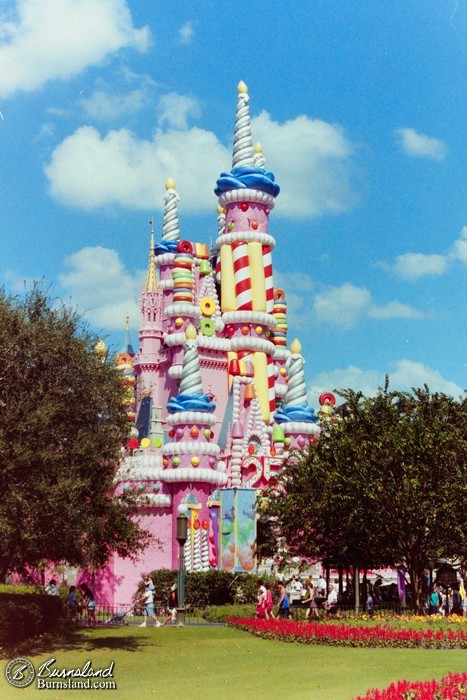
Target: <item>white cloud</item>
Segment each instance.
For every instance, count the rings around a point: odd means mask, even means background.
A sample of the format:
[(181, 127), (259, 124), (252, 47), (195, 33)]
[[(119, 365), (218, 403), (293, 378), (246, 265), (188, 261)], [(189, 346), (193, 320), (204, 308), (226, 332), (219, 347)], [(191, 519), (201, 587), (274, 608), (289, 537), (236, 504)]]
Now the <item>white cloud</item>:
[(383, 319), (396, 318), (412, 318), (416, 319), (425, 317), (423, 313), (398, 301), (393, 301), (383, 306), (372, 305), (368, 311), (368, 315), (373, 318)]
[(346, 283), (339, 287), (329, 287), (324, 291), (316, 294), (313, 300), (313, 310), (317, 321), (340, 326), (344, 329), (348, 329), (355, 325), (361, 316), (366, 315), (371, 306), (372, 298), (370, 292), (366, 289), (361, 287), (357, 287), (349, 283)]
[[(66, 204), (87, 209), (118, 205), (144, 209), (157, 207), (161, 183), (170, 175), (175, 179), (183, 206), (193, 212), (212, 211), (215, 202), (212, 192), (220, 172), (229, 169), (232, 154), (211, 131), (187, 127), (188, 118), (199, 118), (200, 106), (196, 99), (170, 92), (159, 100), (159, 127), (152, 140), (144, 140), (125, 129), (101, 134), (90, 126), (82, 127), (57, 146), (45, 171), (50, 181), (52, 195)], [(263, 141), (267, 158), (281, 167), (279, 178), (285, 185), (277, 211), (278, 215), (301, 218), (328, 213), (337, 213), (351, 207), (356, 198), (350, 183), (352, 146), (338, 127), (301, 116), (282, 125), (272, 121), (268, 114), (264, 112), (251, 124)], [(115, 103), (101, 96), (101, 104), (87, 103), (104, 112), (115, 108)]]
[(161, 125), (166, 123), (171, 127), (184, 130), (188, 128), (188, 117), (199, 118), (201, 114), (201, 110), (198, 102), (193, 98), (177, 94), (172, 92), (165, 95), (160, 98), (158, 108), (158, 120)]
[(467, 263), (467, 225), (461, 231), (460, 235), (453, 245), (451, 253), (451, 258), (461, 260), (462, 262)]
[(54, 79), (66, 79), (77, 75), (90, 66), (102, 63), (107, 56), (123, 48), (132, 48), (143, 52), (148, 45), (149, 33), (148, 28), (134, 29), (130, 11), (125, 0), (16, 0), (16, 18), (8, 20), (3, 17), (0, 24), (0, 96), (7, 97), (18, 91), (31, 91), (41, 87), (48, 81)]
[(192, 42), (194, 34), (194, 26), (192, 21), (187, 21), (178, 31), (179, 42), (186, 45)]
[[(284, 289), (287, 305), (287, 313), (288, 325), (299, 330), (308, 329), (312, 324), (323, 323), (339, 327), (343, 330), (348, 330), (356, 325), (362, 318), (385, 319), (404, 318), (417, 319), (425, 317), (423, 313), (396, 300), (391, 301), (381, 306), (374, 302), (371, 292), (364, 287), (358, 287), (349, 283), (345, 283), (339, 287), (320, 285), (319, 291), (315, 291), (318, 285), (306, 274), (290, 272), (290, 273), (274, 273), (274, 287)], [(293, 289), (301, 291), (295, 293)]]
[(439, 254), (407, 253), (396, 257), (393, 263), (389, 263), (382, 262), (376, 263), (379, 267), (392, 272), (400, 278), (410, 281), (415, 281), (425, 276), (440, 276), (446, 273), (449, 269), (452, 263), (457, 260), (467, 263), (467, 227), (463, 227), (459, 237), (453, 244), (449, 252), (445, 255)]
[(397, 128), (395, 132), (401, 146), (405, 153), (411, 156), (418, 157), (422, 157), (440, 161), (444, 160), (447, 156), (448, 150), (446, 143), (441, 140), (419, 133), (412, 128)]
[(423, 387), (426, 383), (432, 392), (441, 392), (455, 396), (456, 398), (463, 394), (462, 388), (453, 382), (447, 380), (436, 370), (419, 362), (415, 362), (407, 359), (403, 359), (393, 363), (393, 369), (389, 371), (392, 388), (409, 389), (413, 387)]
[(143, 108), (148, 103), (148, 96), (142, 89), (137, 89), (125, 94), (116, 94), (98, 90), (94, 91), (89, 97), (80, 99), (79, 103), (82, 107), (86, 115), (94, 119), (103, 121), (114, 119), (123, 115), (135, 113)]
[(270, 167), (276, 173), (278, 184), (286, 184), (280, 195), (279, 204), (276, 211), (277, 215), (298, 218), (305, 218), (329, 213), (334, 214), (351, 209), (356, 201), (356, 194), (351, 183), (352, 171), (351, 158), (356, 148), (346, 137), (341, 127), (302, 115), (283, 124), (273, 121), (268, 113), (264, 111), (252, 120), (252, 130), (255, 140), (261, 140), (266, 161), (266, 169)]
[(79, 129), (57, 146), (45, 171), (50, 183), (51, 194), (63, 203), (89, 210), (109, 206), (123, 206), (134, 208), (162, 210), (163, 206), (163, 184), (169, 176), (173, 177), (181, 197), (181, 205), (192, 212), (215, 211), (216, 200), (211, 188), (229, 156), (227, 150), (217, 139), (213, 133), (197, 128), (186, 131), (172, 130), (167, 131), (157, 130), (152, 141), (138, 139), (133, 133), (125, 129), (109, 132), (103, 138), (94, 127), (87, 126)]
[(407, 253), (396, 257), (395, 262), (389, 267), (397, 276), (410, 281), (414, 281), (424, 276), (431, 275), (439, 276), (444, 274), (448, 268), (449, 262), (447, 256), (435, 254)]
[(457, 398), (463, 394), (462, 389), (455, 383), (446, 379), (436, 370), (424, 364), (403, 358), (391, 364), (387, 372), (372, 370), (363, 370), (350, 364), (347, 368), (338, 369), (316, 375), (311, 382), (309, 394), (310, 402), (316, 405), (318, 396), (324, 392), (349, 388), (355, 391), (360, 391), (365, 395), (374, 396), (380, 387), (384, 386), (385, 374), (389, 374), (390, 390), (409, 391), (413, 388), (420, 388), (427, 384), (431, 392), (439, 392), (451, 395)]
[(64, 259), (65, 271), (58, 277), (63, 290), (63, 295), (69, 295), (71, 303), (77, 306), (80, 312), (85, 314), (92, 325), (99, 329), (120, 330), (124, 329), (126, 315), (129, 314), (132, 327), (138, 327), (140, 316), (138, 299), (145, 277), (145, 272), (139, 271), (133, 274), (127, 271), (115, 250), (99, 247), (86, 247)]
[[(372, 395), (376, 394), (378, 387), (384, 385), (384, 374), (374, 370), (366, 371), (362, 370), (355, 366), (350, 365), (346, 368), (340, 369), (320, 373), (314, 377), (311, 383), (309, 393), (310, 403), (317, 404), (319, 396), (323, 393), (336, 391), (342, 389), (350, 388), (356, 391), (361, 391), (365, 395)], [(339, 403), (343, 400), (336, 396)]]

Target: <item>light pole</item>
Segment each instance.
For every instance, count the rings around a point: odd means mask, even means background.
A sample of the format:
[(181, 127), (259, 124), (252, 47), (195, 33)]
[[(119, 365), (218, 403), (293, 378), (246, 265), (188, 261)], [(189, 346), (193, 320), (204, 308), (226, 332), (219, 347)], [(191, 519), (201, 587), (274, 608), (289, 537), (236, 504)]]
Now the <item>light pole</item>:
[(179, 565), (177, 579), (177, 626), (185, 626), (185, 616), (186, 612), (185, 605), (185, 574), (184, 549), (187, 538), (187, 529), (188, 519), (186, 513), (188, 507), (184, 504), (178, 505), (177, 528), (177, 533), (176, 538), (179, 545)]

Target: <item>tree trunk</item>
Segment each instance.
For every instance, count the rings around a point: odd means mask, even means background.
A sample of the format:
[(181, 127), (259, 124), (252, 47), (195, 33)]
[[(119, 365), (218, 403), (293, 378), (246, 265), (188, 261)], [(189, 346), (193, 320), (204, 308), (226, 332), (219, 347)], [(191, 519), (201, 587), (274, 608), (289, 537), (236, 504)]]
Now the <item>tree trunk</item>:
[(423, 570), (419, 571), (415, 566), (409, 566), (410, 580), (410, 586), (412, 597), (412, 607), (418, 615), (424, 615), (426, 606), (425, 593), (423, 583)]

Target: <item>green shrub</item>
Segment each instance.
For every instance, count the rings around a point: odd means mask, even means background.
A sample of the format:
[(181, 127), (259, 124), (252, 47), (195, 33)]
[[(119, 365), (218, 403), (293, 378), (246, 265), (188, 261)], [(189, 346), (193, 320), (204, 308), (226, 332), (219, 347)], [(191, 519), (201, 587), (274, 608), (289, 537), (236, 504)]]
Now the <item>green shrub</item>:
[(56, 597), (26, 592), (18, 593), (0, 592), (0, 645), (13, 645), (26, 639), (38, 636), (55, 628), (61, 615), (62, 607), (60, 599)]
[(249, 618), (254, 617), (256, 608), (256, 606), (252, 604), (245, 604), (243, 605), (232, 605), (212, 606), (208, 607), (203, 611), (201, 612), (201, 616), (207, 621), (213, 623), (224, 623), (228, 617), (234, 617)]
[[(185, 602), (187, 606), (203, 608), (209, 606), (256, 603), (259, 580), (269, 581), (272, 587), (276, 584), (275, 580), (253, 574), (243, 573), (231, 573), (224, 571), (211, 570), (206, 572), (187, 572), (185, 578)], [(156, 607), (166, 607), (168, 600), (171, 586), (177, 581), (177, 571), (162, 569), (153, 571), (148, 574), (155, 584), (154, 599)], [(147, 576), (143, 576), (133, 597), (134, 602), (144, 594), (144, 581)]]

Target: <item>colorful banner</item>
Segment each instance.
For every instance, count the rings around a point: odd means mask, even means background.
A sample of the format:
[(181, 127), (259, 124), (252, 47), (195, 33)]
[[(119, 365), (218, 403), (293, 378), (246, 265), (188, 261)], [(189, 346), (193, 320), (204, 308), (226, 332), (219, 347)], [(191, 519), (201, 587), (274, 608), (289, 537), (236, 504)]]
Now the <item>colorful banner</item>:
[(221, 551), (220, 568), (227, 571), (242, 572), (256, 572), (256, 516), (255, 505), (256, 491), (252, 489), (237, 489), (222, 489), (221, 494), (221, 506), (220, 539)]

